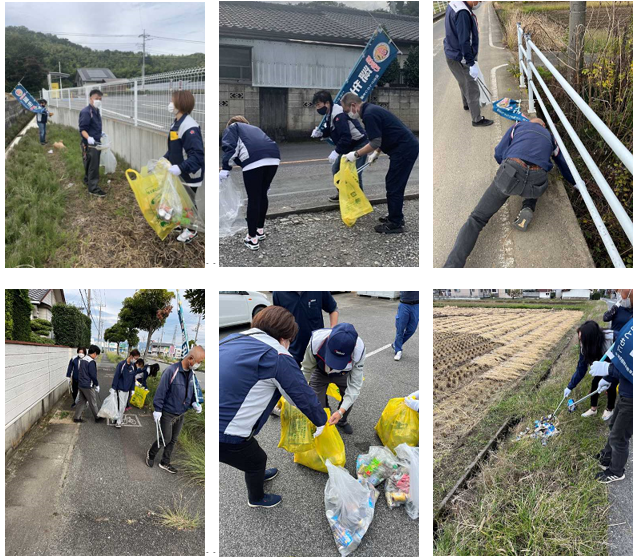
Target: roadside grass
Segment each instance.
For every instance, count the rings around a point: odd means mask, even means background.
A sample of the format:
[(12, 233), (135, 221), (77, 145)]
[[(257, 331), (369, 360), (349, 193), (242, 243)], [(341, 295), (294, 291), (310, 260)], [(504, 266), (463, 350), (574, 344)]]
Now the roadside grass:
[[(28, 112), (21, 115), (17, 118), (15, 123), (5, 130), (5, 147), (6, 149), (13, 140), (19, 133), (31, 120), (35, 118), (33, 114)], [(36, 133), (38, 130), (36, 127)]]
[(111, 352), (107, 352), (106, 355), (109, 362), (114, 363), (118, 363), (120, 362), (122, 358), (117, 353)]
[[(467, 489), (456, 495), (449, 507), (449, 515), (440, 520), (439, 536), (434, 545), (435, 555), (606, 555), (607, 507), (607, 489), (592, 478), (598, 470), (594, 456), (604, 445), (607, 435), (607, 425), (598, 417), (592, 420), (581, 418), (580, 412), (570, 415), (563, 405), (558, 414), (560, 435), (550, 438), (546, 447), (528, 438), (515, 442), (515, 434), (555, 409), (576, 366), (579, 352), (573, 329), (566, 337), (570, 339), (568, 348), (556, 363), (549, 357), (533, 369), (515, 389), (504, 395), (500, 402), (490, 409), (481, 425), (460, 447), (434, 466), (434, 500), (435, 508), (473, 457), (465, 451), (467, 447), (476, 454), (505, 420), (511, 417), (520, 418), (519, 423), (482, 464), (479, 473), (469, 481)], [(582, 322), (588, 319), (599, 320), (606, 307), (603, 302), (590, 301), (584, 306)], [(587, 378), (575, 389), (573, 398), (581, 397), (590, 392)], [(551, 374), (538, 388), (534, 386), (552, 364)], [(457, 465), (457, 456), (465, 457), (462, 465)]]
[(174, 498), (172, 508), (168, 507), (161, 507), (160, 512), (155, 514), (160, 518), (161, 524), (176, 530), (182, 530), (187, 531), (196, 529), (201, 526), (201, 520), (199, 514), (192, 515), (184, 500), (183, 495), (180, 495), (179, 499)]
[(583, 311), (585, 307), (585, 302), (572, 303), (568, 302), (551, 304), (545, 303), (541, 300), (537, 303), (527, 302), (516, 302), (506, 303), (506, 300), (497, 302), (488, 300), (484, 301), (467, 301), (444, 300), (440, 301), (434, 301), (433, 307), (445, 307), (449, 306), (462, 307), (508, 308), (509, 309), (554, 309)]

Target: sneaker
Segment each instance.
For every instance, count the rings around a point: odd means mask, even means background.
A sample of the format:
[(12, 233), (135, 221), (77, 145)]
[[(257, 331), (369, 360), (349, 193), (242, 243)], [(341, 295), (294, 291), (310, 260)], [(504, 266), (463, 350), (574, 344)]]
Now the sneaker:
[(160, 468), (172, 474), (176, 474), (178, 471), (170, 464), (165, 464), (161, 462), (160, 461), (159, 466)]
[(272, 410), (271, 414), (280, 417), (281, 415), (281, 408), (278, 406), (277, 406)]
[(173, 230), (175, 232), (179, 232), (183, 231), (183, 228), (180, 224), (174, 227)]
[(71, 406), (71, 408), (75, 408), (76, 404), (75, 401)]
[(519, 213), (514, 223), (515, 228), (520, 231), (527, 231), (528, 227), (533, 219), (534, 214), (533, 210), (527, 207), (523, 207)]
[(486, 127), (491, 125), (495, 122), (492, 120), (487, 119), (483, 116), (480, 121), (476, 122), (472, 122), (472, 126), (475, 127)]
[[(389, 217), (387, 216), (381, 216), (378, 221), (382, 223), (388, 223), (389, 221)], [(401, 225), (404, 226), (405, 224), (404, 217), (401, 221)]]
[(260, 240), (264, 240), (266, 239), (266, 235), (264, 229), (263, 230), (262, 228), (260, 233), (258, 228), (257, 231), (257, 239)]
[(378, 225), (374, 228), (377, 233), (389, 234), (398, 233), (403, 233), (404, 229), (403, 225), (396, 225), (390, 222), (389, 222)]
[(122, 426), (121, 423), (116, 423), (115, 426), (116, 428), (121, 429)]
[(595, 475), (595, 479), (599, 482), (604, 484), (608, 484), (613, 482), (620, 481), (625, 479), (625, 475), (623, 472), (621, 476), (614, 475), (607, 469)]
[(400, 361), (402, 357), (402, 351), (399, 351), (395, 353), (394, 360), (396, 361)]
[(95, 421), (95, 423), (100, 423), (104, 421), (106, 419), (102, 418), (96, 418)]
[(347, 434), (349, 435), (353, 434), (353, 429), (349, 423), (348, 422), (344, 423), (338, 422), (337, 425), (339, 427)]
[(99, 189), (95, 191), (89, 191), (89, 194), (97, 197), (102, 198), (106, 197), (106, 193), (100, 189)]
[(84, 420), (80, 418), (81, 419), (75, 419), (74, 417), (73, 422), (78, 423), (83, 423), (84, 421)]
[(589, 410), (581, 414), (582, 417), (588, 417), (593, 416), (597, 414), (597, 410), (595, 410), (589, 409)]
[(469, 110), (469, 107), (467, 105), (463, 105), (463, 109), (467, 111)]
[(182, 232), (176, 239), (178, 242), (185, 243), (187, 244), (192, 242), (197, 236), (197, 231), (193, 232), (189, 230), (185, 227)]
[(154, 458), (151, 458), (150, 455), (150, 450), (148, 450), (147, 453), (146, 457), (146, 461), (145, 461), (148, 467), (152, 468), (154, 464)]
[(614, 411), (612, 410), (605, 410), (602, 416), (602, 420), (604, 421), (608, 421), (612, 416)]
[(280, 504), (282, 500), (281, 496), (273, 494), (265, 494), (261, 501), (255, 502), (250, 502), (248, 499), (248, 506), (255, 508), (257, 507), (270, 508), (274, 507)]
[(273, 479), (277, 476), (279, 472), (277, 468), (272, 468), (270, 469), (266, 469), (264, 476), (264, 482), (269, 481)]
[(250, 249), (254, 251), (259, 249), (259, 243), (257, 238), (254, 239), (257, 239), (253, 241), (248, 235), (244, 240), (244, 245)]
[(340, 199), (338, 191), (335, 195), (328, 197), (328, 200), (333, 203), (339, 203)]

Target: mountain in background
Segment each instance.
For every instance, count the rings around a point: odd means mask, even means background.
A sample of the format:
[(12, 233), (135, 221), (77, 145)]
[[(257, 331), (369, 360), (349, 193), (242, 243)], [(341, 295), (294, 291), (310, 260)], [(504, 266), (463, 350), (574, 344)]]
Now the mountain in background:
[[(48, 87), (47, 76), (49, 71), (58, 71), (58, 62), (61, 63), (62, 72), (69, 74), (71, 78), (62, 80), (62, 87), (71, 87), (78, 68), (109, 68), (117, 78), (133, 78), (141, 75), (142, 52), (111, 50), (96, 50), (73, 43), (67, 39), (60, 38), (54, 35), (31, 31), (25, 27), (10, 26), (5, 28), (5, 92), (10, 92), (20, 80), (24, 87), (37, 98), (41, 89)], [(146, 55), (146, 75), (201, 66), (205, 66), (205, 56), (202, 52), (189, 55)]]

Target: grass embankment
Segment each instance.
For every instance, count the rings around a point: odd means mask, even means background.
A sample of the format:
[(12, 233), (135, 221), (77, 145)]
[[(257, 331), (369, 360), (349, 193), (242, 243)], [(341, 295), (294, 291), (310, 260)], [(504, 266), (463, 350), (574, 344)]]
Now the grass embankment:
[[(83, 182), (84, 172), (78, 133), (74, 128), (52, 124), (47, 126), (47, 146), (40, 146), (37, 129), (30, 130), (11, 153), (5, 164), (6, 188), (5, 267), (75, 267), (88, 268), (99, 267), (174, 268), (187, 267), (200, 268), (205, 266), (205, 237), (201, 232), (197, 239), (188, 245), (177, 242), (173, 233), (162, 242), (146, 222), (140, 210), (124, 173), (130, 166), (119, 157), (116, 172), (105, 176), (101, 167), (99, 185), (108, 195), (102, 199), (90, 196)], [(53, 148), (53, 142), (62, 141), (67, 148), (61, 149)]]
[(31, 120), (35, 118), (33, 114), (29, 112), (25, 112), (17, 117), (16, 121), (10, 127), (5, 130), (5, 147), (6, 149), (13, 140), (19, 133)]
[[(500, 425), (511, 417), (520, 418), (520, 422), (481, 466), (480, 471), (450, 505), (449, 515), (441, 520), (439, 535), (434, 547), (436, 555), (606, 555), (607, 511), (608, 504), (606, 488), (593, 479), (598, 469), (594, 456), (604, 445), (608, 428), (599, 417), (584, 419), (579, 415), (583, 409), (570, 416), (563, 406), (558, 414), (560, 435), (550, 439), (544, 448), (538, 440), (524, 439), (516, 443), (515, 434), (555, 409), (563, 395), (563, 391), (574, 371), (578, 360), (578, 345), (571, 330), (567, 349), (557, 362), (553, 363), (555, 352), (533, 368), (520, 384), (504, 395), (498, 403), (489, 409), (482, 424), (469, 435), (461, 446), (441, 462), (434, 463), (434, 504), (435, 508), (480, 449), (484, 447)], [(582, 322), (588, 319), (600, 320), (607, 306), (602, 302), (585, 302)], [(574, 391), (572, 398), (581, 398), (591, 391), (587, 377)], [(537, 389), (536, 384), (551, 365), (551, 374)], [(605, 404), (605, 397), (601, 397), (600, 407)]]

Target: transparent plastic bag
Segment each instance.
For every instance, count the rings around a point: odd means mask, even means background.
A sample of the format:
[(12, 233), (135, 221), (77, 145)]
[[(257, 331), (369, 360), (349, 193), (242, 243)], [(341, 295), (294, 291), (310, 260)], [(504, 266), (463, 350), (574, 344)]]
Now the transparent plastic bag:
[(379, 493), (371, 483), (355, 479), (343, 468), (332, 464), (328, 459), (326, 465), (329, 478), (326, 484), (324, 495), (326, 515), (336, 543), (339, 553), (344, 557), (356, 550), (360, 544), (373, 519), (375, 504)]
[(397, 457), (409, 468), (409, 492), (406, 503), (406, 509), (407, 513), (411, 519), (418, 519), (419, 515), (419, 447), (413, 447), (403, 442), (395, 448)]
[(219, 189), (219, 238), (231, 236), (247, 227), (243, 214), (243, 209), (245, 206), (245, 198), (241, 190), (235, 183), (231, 173), (229, 177), (221, 181)]
[(105, 173), (109, 174), (115, 172), (117, 165), (117, 161), (111, 149), (103, 150), (100, 157), (100, 166), (104, 167)]
[(379, 484), (394, 473), (399, 467), (397, 458), (387, 447), (371, 446), (366, 454), (362, 454), (357, 457), (356, 464), (356, 469), (357, 475), (360, 480), (366, 480), (375, 486)]
[(117, 398), (117, 391), (108, 395), (104, 400), (100, 409), (98, 412), (98, 417), (105, 418), (113, 421), (118, 419), (119, 413)]
[(410, 486), (409, 466), (400, 464), (398, 469), (392, 473), (392, 475), (385, 480), (385, 497), (389, 508), (395, 508), (406, 504), (409, 496)]

